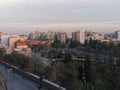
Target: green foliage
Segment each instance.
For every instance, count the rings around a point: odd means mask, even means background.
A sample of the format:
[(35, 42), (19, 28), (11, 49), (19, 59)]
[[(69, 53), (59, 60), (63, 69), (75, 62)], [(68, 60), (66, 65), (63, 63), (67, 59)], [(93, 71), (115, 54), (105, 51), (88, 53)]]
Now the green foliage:
[(41, 51), (39, 50), (44, 49), (43, 45), (39, 44), (34, 44), (29, 47), (34, 51)]
[[(93, 57), (85, 53), (80, 57), (85, 58), (85, 61), (81, 60), (72, 60), (72, 54), (71, 52), (67, 52), (63, 53), (62, 51), (58, 50), (52, 50), (47, 54), (52, 57), (49, 58), (64, 58), (64, 62), (62, 61), (57, 61), (51, 64), (51, 66), (44, 67), (44, 64), (39, 60), (34, 60), (22, 55), (15, 52), (9, 55), (5, 55), (5, 57), (9, 63), (11, 63), (24, 69), (25, 68), (30, 67), (33, 69), (33, 73), (41, 76), (42, 75), (47, 79), (56, 83), (64, 87), (68, 90), (120, 90), (120, 44), (116, 45), (112, 44), (114, 43), (108, 43), (110, 44), (103, 42), (103, 43), (99, 41), (90, 39), (89, 42), (87, 40), (86, 43), (83, 47), (84, 48), (86, 52), (94, 52), (97, 54), (95, 59), (96, 60), (92, 61)], [(106, 54), (107, 59), (105, 60), (101, 59), (98, 54), (104, 55), (105, 56)], [(58, 41), (57, 43), (59, 43)], [(115, 59), (116, 58), (118, 59)]]
[(61, 50), (54, 49), (56, 50), (52, 50), (48, 52), (48, 57), (50, 58), (52, 58), (57, 59), (55, 58), (63, 59), (64, 55), (64, 52)]
[(85, 58), (86, 58), (84, 71), (85, 74), (85, 78), (86, 82), (92, 82), (92, 68), (90, 58), (88, 54), (87, 54)]
[(20, 68), (24, 70), (24, 69), (29, 67), (29, 62), (30, 58), (26, 56), (25, 56), (22, 54), (20, 54), (16, 52), (12, 52), (11, 54), (8, 54), (3, 57), (7, 60), (6, 61), (14, 65), (19, 67)]
[(105, 62), (101, 62), (100, 58), (99, 57), (96, 61), (92, 62), (90, 57), (87, 53), (85, 57), (86, 60), (84, 62), (76, 61), (68, 61), (70, 60), (69, 58), (67, 63), (60, 62), (56, 62), (52, 64), (53, 65), (46, 70), (49, 70), (49, 76), (47, 78), (52, 81), (59, 84), (60, 85), (64, 87), (68, 90), (120, 90), (120, 85), (119, 87), (120, 81), (120, 66), (114, 63), (113, 57), (109, 57), (109, 60)]
[[(66, 65), (62, 62), (58, 62), (54, 63), (51, 67), (51, 72), (52, 70), (50, 80), (55, 82), (56, 83), (57, 83), (62, 86), (67, 88), (69, 90), (78, 90), (78, 85), (77, 81), (78, 83), (77, 77), (78, 79), (77, 74), (78, 63), (70, 63)], [(75, 64), (77, 65), (74, 65)]]
[(58, 56), (59, 51), (57, 50), (52, 50), (48, 52), (48, 57), (51, 58), (57, 58)]
[(50, 66), (46, 66), (48, 67), (45, 67), (45, 72), (44, 77), (49, 80), (50, 78), (50, 77), (52, 70)]
[(92, 40), (91, 37), (89, 41), (86, 40), (85, 43), (84, 47), (85, 51), (89, 52), (87, 51), (101, 54), (108, 55), (118, 56), (118, 51), (119, 53), (118, 48), (119, 44), (118, 46), (112, 43), (113, 42), (108, 43), (106, 42), (102, 42), (98, 40)]
[(36, 59), (32, 59), (30, 62), (30, 65), (33, 70), (33, 73), (39, 76), (43, 76), (45, 73), (45, 69), (44, 65), (40, 60)]
[(73, 48), (79, 47), (80, 46), (80, 42), (79, 41), (75, 41), (73, 39), (70, 43), (70, 47)]
[(57, 58), (63, 58), (64, 55), (63, 51), (59, 51), (58, 54)]
[(65, 52), (65, 58), (64, 62), (67, 63), (69, 63), (72, 59), (72, 54), (69, 52)]
[(60, 42), (59, 40), (56, 40), (52, 43), (52, 47), (57, 48), (64, 48), (65, 46), (65, 44)]
[(0, 57), (3, 57), (4, 56), (6, 52), (5, 53), (5, 49), (1, 48), (0, 49)]

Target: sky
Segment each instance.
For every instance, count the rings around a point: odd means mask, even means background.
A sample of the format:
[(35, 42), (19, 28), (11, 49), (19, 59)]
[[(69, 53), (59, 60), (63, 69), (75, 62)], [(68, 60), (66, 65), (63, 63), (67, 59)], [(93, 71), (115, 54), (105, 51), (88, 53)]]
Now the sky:
[(6, 33), (15, 33), (13, 34), (19, 33), (23, 34), (35, 31), (45, 31), (49, 30), (58, 31), (65, 31), (70, 32), (82, 29), (86, 29), (99, 32), (112, 32), (118, 30), (120, 30), (120, 0), (0, 0), (0, 31)]

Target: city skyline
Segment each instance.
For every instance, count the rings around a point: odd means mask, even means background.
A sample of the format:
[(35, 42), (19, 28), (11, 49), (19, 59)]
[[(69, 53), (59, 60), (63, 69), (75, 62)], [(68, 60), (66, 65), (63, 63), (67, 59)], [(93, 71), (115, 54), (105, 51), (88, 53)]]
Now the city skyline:
[(120, 13), (120, 12), (117, 11), (120, 9), (119, 3), (120, 5), (120, 1), (118, 0), (73, 0), (18, 0), (0, 0), (0, 11), (1, 9), (0, 16), (0, 30), (1, 32), (10, 33), (17, 33), (24, 34), (28, 33), (32, 31), (38, 31), (57, 30), (70, 32), (81, 29), (86, 29), (95, 31), (100, 32), (110, 32), (114, 31), (119, 30), (120, 26), (120, 17), (119, 19)]

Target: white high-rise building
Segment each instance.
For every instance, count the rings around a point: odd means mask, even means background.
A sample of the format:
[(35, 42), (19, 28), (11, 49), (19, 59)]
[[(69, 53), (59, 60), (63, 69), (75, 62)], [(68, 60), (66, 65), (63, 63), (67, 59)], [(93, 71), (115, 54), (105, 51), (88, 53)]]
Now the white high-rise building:
[(78, 31), (78, 39), (82, 45), (83, 44), (85, 43), (85, 30), (82, 30)]
[(67, 33), (65, 32), (57, 32), (56, 36), (57, 34), (57, 41), (58, 39), (61, 43), (65, 43), (67, 39)]

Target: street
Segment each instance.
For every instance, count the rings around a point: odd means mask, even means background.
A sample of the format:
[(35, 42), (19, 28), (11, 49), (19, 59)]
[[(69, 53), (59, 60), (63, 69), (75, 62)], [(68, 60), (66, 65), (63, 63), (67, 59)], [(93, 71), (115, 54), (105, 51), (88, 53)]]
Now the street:
[[(0, 65), (0, 70), (2, 73), (5, 79), (6, 79), (8, 90), (38, 90), (39, 85), (31, 81), (26, 79), (22, 79), (22, 76), (18, 75), (20, 74), (13, 73), (11, 69), (6, 69), (4, 66)], [(43, 89), (39, 89), (42, 90), (47, 90), (45, 89), (41, 88)]]

